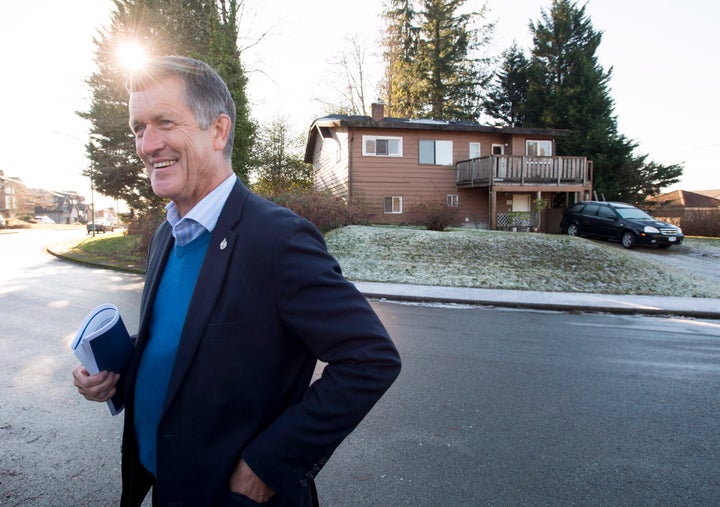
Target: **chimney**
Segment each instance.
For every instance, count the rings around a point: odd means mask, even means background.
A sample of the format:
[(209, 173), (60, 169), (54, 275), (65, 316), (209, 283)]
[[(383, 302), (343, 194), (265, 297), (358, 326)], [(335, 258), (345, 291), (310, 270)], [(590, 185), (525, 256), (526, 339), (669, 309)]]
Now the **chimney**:
[(384, 119), (384, 103), (381, 99), (376, 102), (371, 104), (371, 117), (373, 121), (380, 122)]

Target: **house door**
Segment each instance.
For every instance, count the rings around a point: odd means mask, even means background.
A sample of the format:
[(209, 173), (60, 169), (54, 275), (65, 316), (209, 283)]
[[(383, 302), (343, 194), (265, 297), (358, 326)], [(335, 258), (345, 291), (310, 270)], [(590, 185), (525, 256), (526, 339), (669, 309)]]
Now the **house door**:
[(532, 224), (531, 213), (530, 214), (531, 194), (513, 194), (512, 205), (512, 222), (513, 230), (528, 230)]
[(491, 150), (492, 155), (498, 157), (495, 157), (496, 161), (496, 173), (493, 178), (499, 179), (503, 179), (508, 177), (507, 164), (508, 160), (504, 157), (501, 156), (504, 155), (504, 145), (498, 144), (493, 144)]
[(513, 194), (512, 205), (512, 212), (531, 212), (531, 195), (527, 194)]

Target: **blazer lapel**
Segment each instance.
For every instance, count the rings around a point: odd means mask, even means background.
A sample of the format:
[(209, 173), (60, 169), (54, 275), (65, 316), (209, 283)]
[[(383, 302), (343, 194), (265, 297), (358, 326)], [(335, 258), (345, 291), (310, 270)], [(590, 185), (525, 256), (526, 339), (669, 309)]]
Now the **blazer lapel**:
[(148, 267), (145, 278), (145, 285), (142, 296), (141, 307), (142, 312), (140, 320), (139, 336), (145, 337), (149, 328), (150, 319), (152, 307), (160, 280), (170, 251), (174, 242), (172, 236), (172, 230), (167, 220), (161, 224), (155, 237), (156, 247), (151, 250), (148, 262)]
[(136, 376), (144, 347), (147, 343), (149, 336), (150, 317), (152, 313), (152, 306), (164, 267), (174, 242), (171, 232), (171, 227), (167, 222), (163, 222), (159, 227), (155, 235), (147, 264), (147, 269), (145, 279), (145, 285), (142, 293), (140, 322), (138, 330), (138, 340), (136, 344), (136, 350), (129, 367), (125, 386), (126, 400), (130, 402), (134, 397), (134, 392)]
[(224, 206), (212, 235), (193, 293), (185, 321), (165, 401), (163, 412), (167, 410), (191, 364), (217, 302), (236, 243), (238, 235), (232, 228), (241, 218), (242, 208), (249, 194), (248, 190), (238, 180)]

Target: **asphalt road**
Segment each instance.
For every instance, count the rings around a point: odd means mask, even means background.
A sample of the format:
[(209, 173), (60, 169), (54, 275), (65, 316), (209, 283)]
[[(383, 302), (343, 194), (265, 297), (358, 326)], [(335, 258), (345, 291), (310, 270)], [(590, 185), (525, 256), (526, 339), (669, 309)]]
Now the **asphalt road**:
[[(396, 342), (404, 362), (402, 375), (358, 429), (343, 443), (317, 479), (322, 506), (606, 505), (720, 505), (720, 321), (504, 310), (473, 307), (413, 305), (372, 302)], [(111, 417), (104, 405), (83, 401), (72, 388), (70, 372), (76, 362), (67, 346), (79, 323), (90, 308), (105, 301), (117, 303), (129, 328), (137, 326), (137, 303), (142, 280), (139, 276), (77, 266), (42, 254), (41, 245), (59, 238), (46, 231), (45, 236), (0, 235), (0, 387), (0, 505), (17, 506), (116, 505), (119, 492), (119, 444), (123, 420)]]
[(16, 234), (0, 234), (0, 407), (0, 506), (95, 506), (116, 505), (119, 492), (119, 446), (122, 424), (121, 418), (112, 418), (104, 405), (87, 402), (78, 396), (72, 385), (71, 370), (77, 363), (69, 348), (69, 343), (84, 315), (96, 305), (105, 302), (115, 302), (120, 307), (129, 326), (137, 327), (137, 298), (143, 282), (139, 277), (103, 270), (86, 268), (58, 260), (46, 253), (43, 247), (49, 243), (73, 237), (83, 237), (85, 230), (27, 230)]
[(326, 505), (429, 506), (506, 505), (720, 505), (720, 447), (718, 394), (720, 386), (720, 322), (715, 321), (466, 308), (411, 306), (381, 303), (374, 305), (399, 346), (405, 364), (401, 376), (369, 418), (339, 449), (325, 473), (320, 475), (318, 486)]

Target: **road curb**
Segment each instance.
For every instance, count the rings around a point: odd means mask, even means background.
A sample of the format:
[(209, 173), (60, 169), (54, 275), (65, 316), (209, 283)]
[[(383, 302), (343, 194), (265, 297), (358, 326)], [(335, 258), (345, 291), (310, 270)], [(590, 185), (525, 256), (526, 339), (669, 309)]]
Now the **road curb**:
[(355, 282), (356, 287), (368, 298), (423, 303), (457, 304), (570, 312), (585, 312), (623, 314), (629, 315), (638, 314), (660, 316), (677, 316), (707, 319), (720, 319), (720, 299), (598, 294), (580, 293), (558, 293), (533, 291), (425, 286), (414, 286), (399, 284), (387, 284), (372, 282)]
[(81, 259), (68, 254), (73, 247), (81, 243), (76, 240), (68, 240), (45, 247), (49, 254), (66, 261), (85, 266), (118, 271), (123, 272), (141, 275), (145, 275), (145, 269), (132, 266), (120, 265), (110, 261), (106, 262)]

